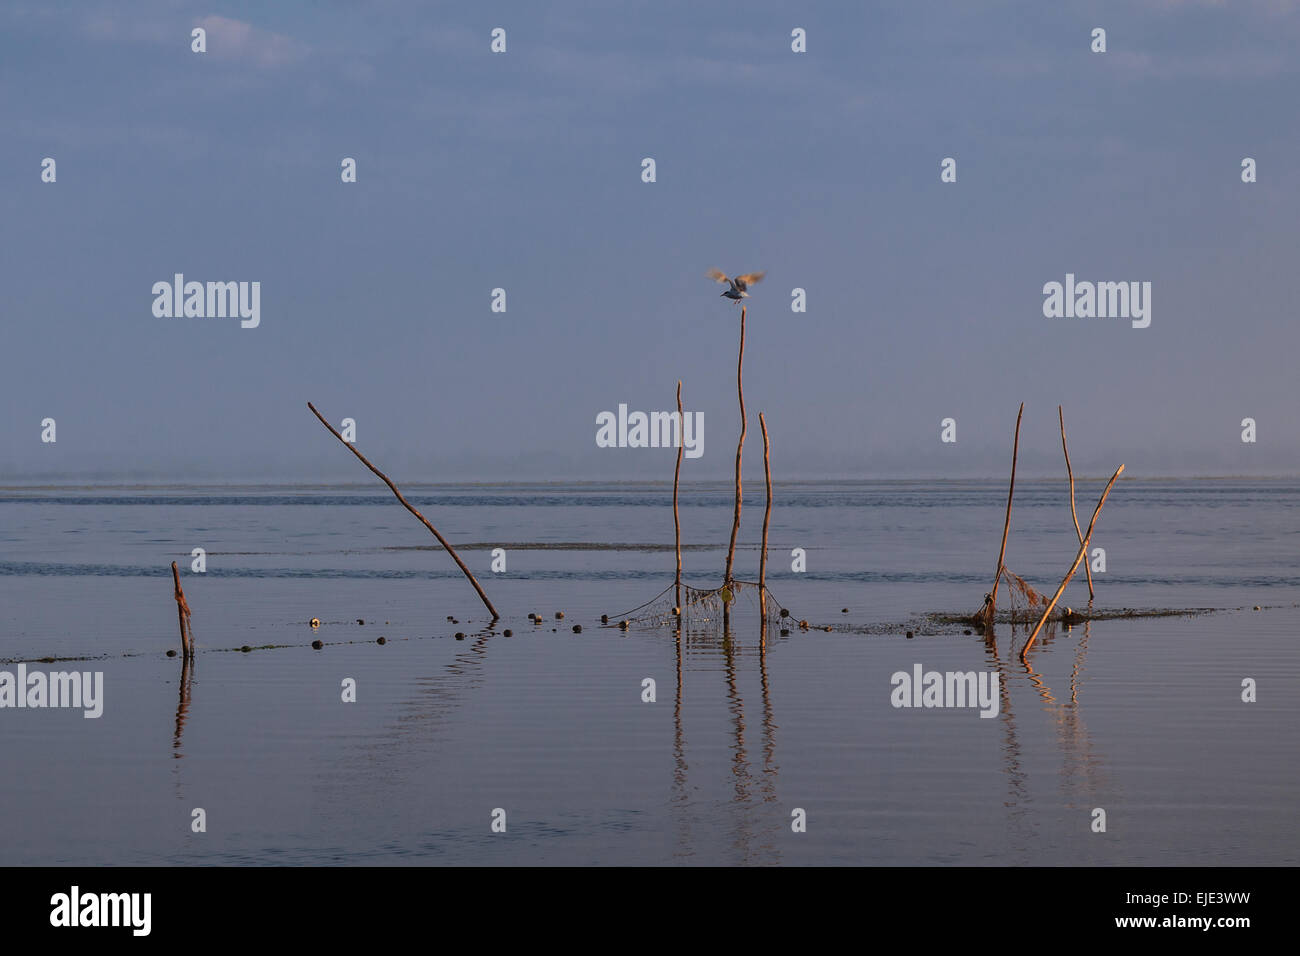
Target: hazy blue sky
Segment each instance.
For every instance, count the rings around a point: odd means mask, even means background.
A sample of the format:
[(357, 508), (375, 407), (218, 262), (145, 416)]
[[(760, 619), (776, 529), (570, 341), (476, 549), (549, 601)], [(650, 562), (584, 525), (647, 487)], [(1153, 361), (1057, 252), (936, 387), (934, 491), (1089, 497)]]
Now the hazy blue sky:
[[(356, 418), (359, 447), (397, 480), (672, 477), (672, 450), (597, 449), (595, 416), (604, 409), (669, 409), (680, 377), (687, 407), (705, 413), (705, 452), (688, 475), (722, 477), (734, 466), (737, 311), (703, 273), (768, 270), (750, 302), (746, 370), (750, 466), (762, 473), (757, 412), (767, 412), (777, 477), (1005, 475), (1017, 403), (1027, 403), (1021, 455), (1028, 474), (1061, 473), (1055, 406), (1064, 403), (1076, 471), (1106, 475), (1122, 460), (1131, 475), (1300, 472), (1296, 233), (1300, 219), (1300, 5), (1294, 2), (748, 3), (53, 3), (13, 0), (0, 7), (0, 277), (4, 285), (0, 362), (0, 479), (370, 479), (304, 407), (309, 398), (331, 419)], [(236, 319), (155, 318), (151, 286), (180, 271), (187, 279), (261, 282), (261, 327), (243, 330)], [(1152, 282), (1152, 322), (1044, 318), (1042, 286), (1070, 272), (1082, 280)], [(957, 418), (958, 442), (940, 444), (940, 419)], [(191, 28), (208, 28), (208, 53), (191, 53)], [(340, 182), (342, 157), (358, 160), (358, 183)], [(1106, 28), (1108, 53), (1089, 52), (1092, 28)], [(1257, 419), (1259, 443), (1242, 444), (1240, 421)], [(958, 182), (940, 183), (942, 158), (958, 160)], [(492, 28), (507, 29), (507, 53), (489, 52)], [(507, 289), (508, 312), (489, 311), (492, 288)], [(57, 444), (40, 443), (44, 417), (57, 419)], [(791, 313), (792, 288), (807, 289), (808, 312)], [(808, 53), (791, 52), (792, 28), (806, 28)], [(1240, 162), (1256, 159), (1259, 182), (1242, 184)], [(57, 160), (57, 183), (39, 180), (45, 156)], [(645, 156), (657, 160), (657, 183), (640, 181)]]

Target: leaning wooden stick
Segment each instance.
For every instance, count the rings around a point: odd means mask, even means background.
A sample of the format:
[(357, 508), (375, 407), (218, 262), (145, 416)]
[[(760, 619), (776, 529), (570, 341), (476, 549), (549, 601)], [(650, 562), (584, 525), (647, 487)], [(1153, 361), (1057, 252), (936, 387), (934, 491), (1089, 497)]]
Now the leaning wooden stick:
[(762, 530), (759, 577), (760, 593), (760, 615), (762, 623), (766, 623), (766, 606), (765, 572), (768, 550), (768, 533), (772, 503), (772, 489), (770, 471), (770, 444), (764, 414), (760, 413), (760, 422), (764, 443), (764, 464), (766, 483), (766, 506)]
[(1013, 445), (1013, 458), (1004, 526), (999, 555), (998, 564), (992, 589), (985, 603), (985, 624), (992, 625), (996, 611), (997, 595), (1001, 577), (1005, 569), (1004, 564), (1005, 552), (1009, 531), (1017, 461), (1018, 457), (1018, 438), (1024, 405), (1022, 401), (1018, 414)]
[(179, 624), (183, 658), (187, 660), (194, 656), (194, 646), (191, 627), (191, 611), (186, 600), (180, 581), (178, 567), (176, 562), (172, 562), (171, 566), (174, 580), (174, 597), (177, 603)]
[(680, 613), (681, 607), (681, 587), (682, 565), (680, 525), (678, 506), (678, 490), (684, 443), (684, 417), (682, 409), (681, 390), (681, 380), (677, 384), (678, 434), (678, 450), (674, 477), (673, 496), (673, 509), (675, 533), (676, 567), (675, 581), (676, 597), (676, 606)]
[(725, 569), (724, 584), (728, 586), (732, 583), (734, 555), (741, 513), (742, 491), (741, 469), (742, 465), (743, 446), (746, 434), (747, 423), (743, 395), (743, 356), (745, 336), (745, 324), (746, 308), (742, 307), (740, 319), (740, 341), (737, 374), (738, 395), (742, 424), (737, 448), (735, 478), (735, 498), (733, 524)]
[[(1066, 436), (1063, 421), (1063, 412), (1062, 407), (1058, 405), (1058, 416), (1060, 420), (1060, 427), (1064, 454), (1069, 482), (1070, 502), (1072, 516), (1078, 540), (1082, 543), (1083, 537), (1077, 517), (1072, 470), (1066, 442)], [(1094, 591), (1090, 564), (1085, 561), (1084, 565), (1087, 576), (1090, 603), (1094, 597)]]
[(1125, 466), (1121, 464), (1106, 486), (1090, 521), (1073, 564), (1046, 608), (1021, 652), (1022, 659), (1034, 641), (1050, 615), (1087, 552), (1087, 548), (1098, 515), (1113, 485), (1123, 471)]
[(402, 505), (424, 524), (449, 554), (473, 586), (487, 609), (495, 620), (499, 618), (498, 613), (473, 575), (448, 542), (417, 509), (410, 504), (390, 479), (372, 464), (327, 421), (317, 410), (312, 403), (308, 402), (308, 407), (328, 430), (356, 456), (367, 468), (384, 481)]

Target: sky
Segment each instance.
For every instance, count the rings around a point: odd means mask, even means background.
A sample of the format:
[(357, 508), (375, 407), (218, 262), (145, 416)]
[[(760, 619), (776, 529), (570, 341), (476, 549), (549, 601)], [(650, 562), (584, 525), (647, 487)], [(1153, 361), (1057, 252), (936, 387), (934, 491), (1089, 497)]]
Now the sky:
[[(762, 476), (760, 410), (769, 424), (775, 478), (1006, 477), (1018, 404), (1026, 403), (1019, 453), (1024, 475), (1063, 475), (1056, 406), (1063, 405), (1076, 475), (1244, 475), (1300, 474), (1295, 280), (1300, 176), (1300, 4), (1291, 0), (1074, 2), (746, 3), (93, 2), (0, 5), (0, 309), (0, 485), (39, 481), (370, 481), (371, 477), (308, 412), (311, 400), (332, 423), (355, 419), (357, 447), (396, 481), (671, 480), (672, 449), (596, 447), (600, 412), (672, 410), (679, 378), (686, 410), (704, 414), (704, 455), (685, 462), (684, 479), (724, 479), (735, 466), (738, 310), (704, 273), (767, 271), (747, 302), (745, 353), (746, 477)], [(189, 281), (260, 282), (260, 323), (253, 329), (232, 318), (156, 317), (152, 287), (179, 272)], [(1044, 286), (1075, 280), (1151, 282), (1151, 322), (1044, 316)], [(356, 183), (341, 182), (343, 158), (356, 160)], [(191, 51), (193, 28), (206, 30), (206, 53)], [(943, 159), (956, 160), (956, 182), (940, 181)], [(1242, 182), (1243, 158), (1255, 159), (1257, 182)], [(491, 51), (493, 29), (505, 30), (505, 53)], [(794, 29), (806, 31), (806, 53), (791, 50)], [(44, 158), (56, 160), (56, 181), (42, 182)], [(42, 442), (44, 419), (56, 420), (56, 442)], [(945, 418), (956, 420), (954, 443), (940, 440)], [(1244, 418), (1255, 420), (1256, 442), (1242, 442)], [(792, 312), (793, 290), (803, 288), (807, 311)], [(506, 311), (491, 310), (495, 288), (506, 290)], [(1092, 52), (1097, 27), (1106, 30), (1106, 53)], [(655, 182), (643, 182), (644, 158), (655, 159)]]

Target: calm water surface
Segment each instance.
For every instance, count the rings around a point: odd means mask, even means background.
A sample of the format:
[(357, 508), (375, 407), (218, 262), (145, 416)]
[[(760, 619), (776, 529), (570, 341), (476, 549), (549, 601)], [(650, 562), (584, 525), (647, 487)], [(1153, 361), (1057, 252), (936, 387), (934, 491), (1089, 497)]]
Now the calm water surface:
[[(761, 637), (755, 602), (742, 595), (732, 629), (601, 628), (598, 618), (643, 604), (672, 582), (671, 487), (656, 485), (406, 486), (407, 495), (458, 548), (504, 616), (492, 632), (474, 593), (426, 531), (381, 487), (32, 487), (0, 489), (0, 659), (95, 657), (28, 668), (103, 670), (106, 706), (98, 721), (71, 710), (0, 709), (0, 864), (75, 863), (1031, 864), (1297, 864), (1300, 851), (1294, 808), (1300, 788), (1300, 666), (1295, 623), (1300, 594), (1300, 481), (1128, 481), (1115, 486), (1093, 542), (1107, 551), (1107, 573), (1096, 575), (1098, 608), (1218, 607), (1208, 616), (1106, 621), (1052, 632), (1020, 662), (1024, 633), (1003, 626), (992, 641), (929, 623), (928, 612), (975, 610), (991, 580), (1006, 498), (1002, 482), (793, 483), (776, 486), (768, 583), (793, 616), (836, 629)], [(1077, 549), (1064, 482), (1019, 482), (1007, 566), (1051, 593)], [(928, 671), (988, 671), (1002, 682), (996, 719), (959, 709), (894, 709), (890, 675), (919, 663)], [(682, 490), (685, 579), (704, 588), (719, 583), (733, 504), (725, 485), (699, 484)], [(208, 572), (183, 575), (201, 653), (191, 672), (163, 653), (178, 644), (169, 563), (188, 569), (192, 548), (206, 548)], [(756, 578), (762, 483), (749, 484), (737, 574)], [(1088, 515), (1104, 482), (1083, 481), (1077, 495)], [(791, 573), (791, 549), (806, 549), (807, 573)], [(1082, 573), (1064, 603), (1087, 605)], [(1242, 703), (1242, 679), (1258, 681), (1258, 702)], [(193, 808), (207, 811), (207, 833), (190, 832)], [(493, 809), (506, 810), (507, 833), (490, 832)], [(340, 701), (343, 679), (357, 681), (357, 703)], [(490, 571), (494, 547), (506, 549), (506, 573)], [(1089, 830), (1096, 807), (1106, 809), (1107, 832)], [(807, 812), (807, 832), (791, 832), (794, 809)], [(656, 702), (642, 702), (643, 679), (655, 680)], [(291, 645), (244, 654), (226, 648)]]

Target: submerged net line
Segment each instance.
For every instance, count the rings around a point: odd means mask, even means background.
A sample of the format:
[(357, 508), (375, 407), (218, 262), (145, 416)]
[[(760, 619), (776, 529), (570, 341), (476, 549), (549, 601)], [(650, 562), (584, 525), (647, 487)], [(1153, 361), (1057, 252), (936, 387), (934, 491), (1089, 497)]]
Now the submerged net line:
[(677, 605), (677, 584), (670, 584), (656, 596), (643, 604), (617, 615), (618, 622), (626, 621), (629, 626), (668, 626), (694, 629), (722, 626), (724, 607), (729, 602), (732, 619), (743, 609), (761, 616), (764, 609), (760, 604), (760, 594), (764, 591), (766, 617), (769, 627), (790, 626), (791, 616), (782, 617), (783, 605), (773, 596), (771, 587), (761, 588), (758, 582), (734, 580), (729, 583), (705, 590), (685, 583), (680, 584), (681, 606)]

